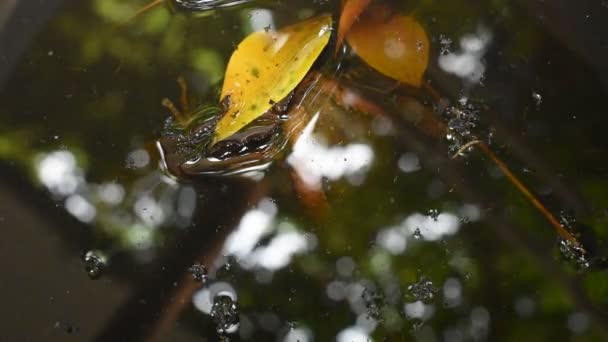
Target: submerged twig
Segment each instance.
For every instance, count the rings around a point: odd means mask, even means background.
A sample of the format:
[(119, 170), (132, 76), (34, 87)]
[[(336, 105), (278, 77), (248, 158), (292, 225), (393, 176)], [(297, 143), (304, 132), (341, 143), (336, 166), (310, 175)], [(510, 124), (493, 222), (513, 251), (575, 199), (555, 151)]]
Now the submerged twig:
[(555, 229), (558, 234), (564, 239), (571, 243), (575, 247), (580, 248), (584, 253), (584, 249), (580, 242), (569, 232), (563, 227), (551, 212), (547, 209), (511, 171), (505, 163), (494, 154), (487, 144), (480, 142), (475, 144), (475, 145), (495, 163), (505, 175), (510, 182), (525, 196), (534, 207), (538, 209), (540, 213), (544, 216)]
[(166, 0), (153, 0), (153, 1), (145, 5), (141, 8), (137, 10), (134, 14), (129, 17), (126, 22), (128, 22), (136, 18), (142, 14), (156, 7), (157, 6), (162, 4)]

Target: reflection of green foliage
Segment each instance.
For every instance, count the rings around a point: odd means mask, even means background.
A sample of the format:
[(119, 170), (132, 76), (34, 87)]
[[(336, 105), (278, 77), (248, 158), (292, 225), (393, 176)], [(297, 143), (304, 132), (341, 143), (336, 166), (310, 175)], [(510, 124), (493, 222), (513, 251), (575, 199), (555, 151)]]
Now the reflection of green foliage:
[[(66, 147), (72, 151), (91, 182), (117, 180), (129, 187), (144, 172), (124, 169), (125, 157), (132, 148), (146, 147), (150, 150), (167, 115), (159, 101), (164, 97), (177, 98), (176, 78), (181, 75), (191, 80), (191, 92), (197, 100), (217, 101), (217, 96), (209, 90), (220, 83), (229, 54), (248, 29), (243, 24), (247, 11), (227, 11), (204, 17), (193, 17), (173, 13), (163, 5), (131, 21), (124, 22), (147, 1), (95, 0), (61, 12), (40, 35), (17, 70), (13, 82), (1, 94), (0, 159), (19, 163), (34, 176), (32, 160), (38, 153)], [(345, 181), (333, 182), (327, 193), (331, 207), (329, 220), (318, 223), (311, 220), (293, 193), (278, 193), (281, 217), (316, 235), (320, 244), (314, 253), (296, 257), (288, 272), (279, 271), (271, 285), (258, 285), (250, 273), (237, 273), (230, 279), (238, 283), (241, 306), (249, 311), (279, 309), (281, 317), (312, 326), (318, 341), (332, 340), (337, 331), (353, 323), (355, 318), (346, 302), (330, 302), (324, 294), (327, 283), (338, 278), (334, 264), (340, 256), (352, 256), (357, 265), (356, 278), (364, 278), (379, 287), (396, 283), (402, 291), (425, 275), (439, 290), (447, 278), (461, 279), (466, 302), (456, 310), (443, 308), (440, 290), (434, 302), (436, 314), (428, 324), (439, 333), (461, 321), (468, 321), (471, 308), (482, 305), (490, 311), (492, 324), (507, 339), (520, 340), (533, 336), (542, 339), (568, 332), (564, 322), (576, 305), (574, 298), (558, 280), (521, 249), (515, 249), (483, 221), (463, 225), (457, 235), (435, 242), (408, 240), (404, 255), (392, 255), (374, 243), (378, 231), (400, 222), (406, 215), (434, 208), (454, 212), (462, 201), (458, 193), (449, 191), (436, 200), (427, 197), (427, 185), (445, 170), (425, 170), (405, 175), (396, 169), (397, 158), (404, 148), (394, 145), (397, 138), (368, 138), (374, 147), (376, 161), (363, 186), (355, 187)], [(480, 23), (506, 32), (517, 31), (501, 48), (506, 60), (525, 57), (532, 64), (538, 57), (540, 40), (547, 38), (523, 12), (505, 0), (494, 0), (490, 2), (422, 0), (408, 4), (436, 42), (441, 33), (456, 39), (464, 34), (474, 32)], [(538, 213), (506, 180), (487, 177), (488, 162), (472, 153), (467, 169), (477, 191), (489, 193), (497, 203), (480, 203), (482, 210), (494, 213), (508, 206), (508, 218), (526, 229), (522, 237), (553, 242), (555, 234)], [(113, 238), (120, 247), (134, 248), (142, 239), (160, 246), (176, 232), (174, 228), (152, 232), (136, 222), (122, 221), (108, 214), (98, 221), (97, 234)], [(412, 322), (403, 319), (403, 292), (397, 305), (382, 307), (384, 320), (376, 332), (378, 339), (395, 331), (410, 335)], [(586, 295), (599, 306), (608, 304), (608, 279), (605, 272), (590, 272), (583, 276)], [(580, 156), (569, 139), (554, 139), (546, 155), (564, 168), (575, 167)], [(601, 176), (583, 179), (582, 192), (598, 208), (608, 207), (607, 183)], [(524, 320), (512, 313), (513, 300), (523, 295), (532, 295), (540, 301), (534, 317)], [(290, 1), (287, 9), (279, 6), (277, 23), (290, 22), (300, 11), (311, 8), (311, 1)], [(608, 219), (597, 209), (585, 222), (591, 225), (600, 238), (608, 239)], [(345, 111), (344, 116), (369, 128), (372, 120)], [(23, 113), (45, 113), (50, 119), (41, 120), (39, 116), (23, 117)], [(98, 206), (100, 213), (115, 213), (116, 208)], [(272, 179), (279, 188), (288, 187), (279, 176)], [(529, 176), (525, 182), (539, 187), (542, 182)], [(200, 329), (195, 320), (187, 328)], [(509, 165), (520, 166), (517, 160), (508, 160)]]
[(608, 304), (608, 278), (604, 272), (591, 272), (586, 274), (584, 280), (586, 289), (589, 296), (591, 300), (595, 303), (604, 305)]

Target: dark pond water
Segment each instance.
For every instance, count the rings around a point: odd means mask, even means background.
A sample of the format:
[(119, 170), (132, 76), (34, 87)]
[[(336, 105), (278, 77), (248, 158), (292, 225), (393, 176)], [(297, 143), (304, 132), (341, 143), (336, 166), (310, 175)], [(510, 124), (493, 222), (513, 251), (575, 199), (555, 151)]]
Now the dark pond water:
[[(474, 0), (385, 2), (397, 12), (413, 15), (429, 36), (430, 55), (424, 88), (396, 87), (347, 50), (340, 68), (341, 80), (365, 100), (382, 107), (388, 116), (371, 116), (352, 108), (353, 93), (345, 92), (350, 106), (342, 106), (323, 94), (310, 104), (310, 112), (318, 114), (315, 128), (278, 157), (266, 171), (247, 177), (198, 177), (187, 181), (177, 180), (164, 172), (156, 144), (169, 113), (160, 103), (163, 98), (179, 99), (178, 76), (185, 78), (194, 104), (216, 104), (227, 61), (235, 47), (250, 32), (267, 27), (279, 28), (325, 12), (339, 16), (340, 1), (243, 1), (232, 7), (230, 1), (200, 1), (196, 7), (183, 6), (189, 1), (162, 4), (128, 21), (146, 2), (125, 0), (57, 1), (6, 0), (0, 4), (0, 224), (4, 236), (0, 245), (1, 280), (0, 341), (357, 341), (600, 340), (608, 339), (608, 276), (606, 269), (608, 226), (608, 170), (605, 103), (608, 92), (608, 6), (596, 1), (478, 1)], [(474, 145), (452, 160), (458, 148), (472, 140), (484, 141), (587, 252), (582, 257), (566, 246), (552, 225), (513, 184), (486, 152)], [(314, 67), (336, 71), (334, 56), (326, 52)], [(190, 13), (192, 8), (213, 7), (214, 11)], [(384, 44), (389, 54), (395, 44)]]

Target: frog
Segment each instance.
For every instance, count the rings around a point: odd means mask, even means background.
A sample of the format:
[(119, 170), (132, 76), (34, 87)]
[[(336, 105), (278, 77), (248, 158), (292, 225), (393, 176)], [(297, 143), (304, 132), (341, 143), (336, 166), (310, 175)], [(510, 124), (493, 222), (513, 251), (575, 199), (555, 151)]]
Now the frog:
[[(319, 72), (311, 71), (298, 86), (283, 99), (272, 104), (271, 108), (245, 127), (224, 139), (214, 143), (214, 132), (219, 121), (227, 112), (231, 104), (230, 95), (223, 97), (219, 108), (203, 108), (191, 113), (184, 113), (170, 102), (164, 101), (172, 114), (166, 121), (157, 144), (163, 167), (168, 173), (178, 179), (190, 179), (202, 176), (222, 176), (239, 175), (252, 171), (259, 171), (268, 168), (298, 132), (310, 117), (310, 113), (304, 109), (304, 97), (315, 91), (319, 91), (318, 87), (323, 78)], [(179, 122), (182, 117), (188, 117), (187, 122)], [(188, 108), (187, 103), (181, 103), (182, 108)]]

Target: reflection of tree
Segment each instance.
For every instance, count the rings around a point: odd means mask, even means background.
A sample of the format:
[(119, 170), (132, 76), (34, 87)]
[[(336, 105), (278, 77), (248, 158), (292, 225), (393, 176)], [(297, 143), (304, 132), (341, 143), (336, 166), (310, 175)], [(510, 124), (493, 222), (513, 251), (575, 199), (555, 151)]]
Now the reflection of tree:
[[(119, 23), (141, 4), (102, 0), (86, 4), (82, 2), (68, 4), (39, 36), (1, 97), (0, 152), (2, 159), (16, 162), (34, 179), (39, 180), (76, 218), (93, 223), (89, 238), (97, 238), (99, 246), (121, 246), (111, 262), (110, 274), (131, 282), (135, 292), (109, 324), (99, 340), (137, 339), (171, 329), (174, 319), (196, 333), (212, 334), (210, 319), (191, 308), (191, 295), (199, 287), (185, 271), (195, 260), (211, 267), (226, 237), (244, 214), (266, 195), (276, 200), (279, 210), (278, 219), (290, 221), (299, 229), (315, 235), (318, 245), (314, 251), (294, 258), (286, 268), (272, 271), (259, 266), (249, 270), (236, 264), (229, 272), (219, 268), (211, 278), (229, 281), (238, 289), (240, 306), (255, 328), (252, 340), (270, 340), (275, 334), (263, 330), (260, 322), (271, 313), (278, 316), (280, 326), (293, 321), (298, 328), (311, 330), (317, 340), (331, 340), (344, 328), (357, 326), (354, 320), (368, 312), (360, 293), (373, 288), (378, 321), (373, 334), (396, 339), (414, 333), (440, 335), (449, 330), (468, 334), (472, 318), (489, 314), (490, 335), (524, 338), (534, 333), (538, 338), (569, 335), (566, 321), (576, 309), (595, 322), (589, 336), (602, 333), (607, 290), (605, 273), (591, 271), (577, 275), (552, 256), (554, 236), (545, 229), (544, 223), (508, 184), (485, 175), (487, 166), (472, 155), (461, 161), (449, 161), (445, 148), (407, 124), (397, 124), (393, 137), (370, 136), (367, 141), (374, 151), (374, 163), (359, 187), (343, 179), (321, 183), (327, 190), (328, 220), (316, 220), (305, 215), (279, 163), (264, 181), (276, 186), (270, 190), (265, 183), (256, 187), (206, 180), (188, 186), (178, 185), (157, 171), (155, 152), (151, 144), (165, 117), (158, 100), (174, 92), (175, 76), (185, 74), (202, 99), (216, 102), (211, 90), (223, 76), (224, 60), (243, 35), (241, 12), (231, 11), (204, 18), (188, 18), (159, 8), (122, 27)], [(495, 1), (497, 8), (511, 14), (498, 20), (488, 4), (471, 5), (467, 0), (420, 5), (419, 18), (432, 18), (424, 25), (434, 37), (449, 33), (454, 38), (476, 30), (476, 19), (462, 26), (462, 18), (485, 17), (496, 34), (504, 56), (488, 56), (488, 64), (517, 64), (524, 57), (528, 64), (539, 65), (549, 52), (554, 64), (567, 65), (589, 77), (589, 72), (570, 65), (572, 56), (548, 42), (540, 43), (546, 36), (515, 8)], [(558, 200), (584, 218), (589, 209), (577, 191), (559, 178), (548, 165), (562, 165), (564, 173), (571, 174), (576, 160), (604, 165), (603, 161), (580, 156), (571, 141), (580, 141), (580, 149), (597, 147), (584, 136), (592, 124), (580, 123), (582, 133), (563, 139), (554, 135), (550, 150), (540, 142), (534, 142), (541, 151), (550, 151), (542, 158), (508, 126), (524, 125), (516, 120), (506, 123), (503, 115), (487, 112), (482, 124), (495, 130), (498, 140), (508, 145), (508, 152), (536, 171), (536, 178), (527, 177), (532, 186), (550, 185), (555, 195), (546, 197), (554, 208)], [(464, 202), (477, 207), (481, 213), (480, 221), (460, 222), (456, 235), (442, 235), (435, 241), (415, 238), (410, 226), (400, 224), (417, 213), (436, 208), (439, 214), (460, 215)], [(406, 287), (417, 282), (424, 275), (439, 290), (435, 299), (423, 307), (403, 298)], [(564, 84), (577, 78), (568, 74), (554, 86), (594, 114), (593, 104), (583, 104), (580, 98), (598, 93), (592, 84), (580, 91)], [(333, 107), (337, 118), (332, 124), (353, 129), (372, 127), (376, 122)], [(462, 85), (434, 67), (429, 74), (446, 96), (459, 98)], [(605, 205), (605, 180), (594, 177), (581, 180), (596, 205)], [(572, 106), (562, 109), (556, 106), (534, 114), (557, 132), (569, 132), (555, 124)], [(423, 169), (406, 173), (396, 170), (397, 159), (406, 152), (415, 154)], [(485, 88), (471, 93), (490, 102), (503, 90), (489, 79)], [(432, 314), (415, 333), (403, 310), (410, 303), (410, 313)], [(511, 308), (523, 298), (533, 301), (535, 310), (525, 319)], [(42, 178), (36, 174), (44, 160), (64, 170), (56, 180), (47, 168)], [(462, 287), (460, 297), (445, 308), (441, 303), (455, 283)], [(335, 264), (344, 257), (352, 259), (355, 271), (341, 273)], [(195, 194), (192, 221), (178, 207)], [(378, 232), (388, 232), (403, 245), (384, 245)], [(509, 25), (517, 23), (523, 40), (509, 40)], [(276, 7), (281, 20), (290, 21), (293, 17), (283, 4)], [(595, 214), (588, 222), (605, 228), (605, 220)], [(149, 234), (145, 244), (133, 237), (138, 231)], [(305, 1), (289, 2), (290, 10), (304, 8)], [(527, 89), (511, 95), (519, 100), (528, 98)], [(258, 242), (265, 248), (275, 235), (270, 234)], [(148, 155), (148, 163), (138, 163), (144, 153)], [(133, 274), (133, 268), (144, 268), (144, 274)], [(508, 103), (518, 112), (523, 105)], [(161, 208), (152, 216), (148, 208)], [(128, 261), (126, 255), (142, 257)], [(155, 258), (144, 258), (152, 250)], [(333, 299), (327, 296), (330, 283)]]

